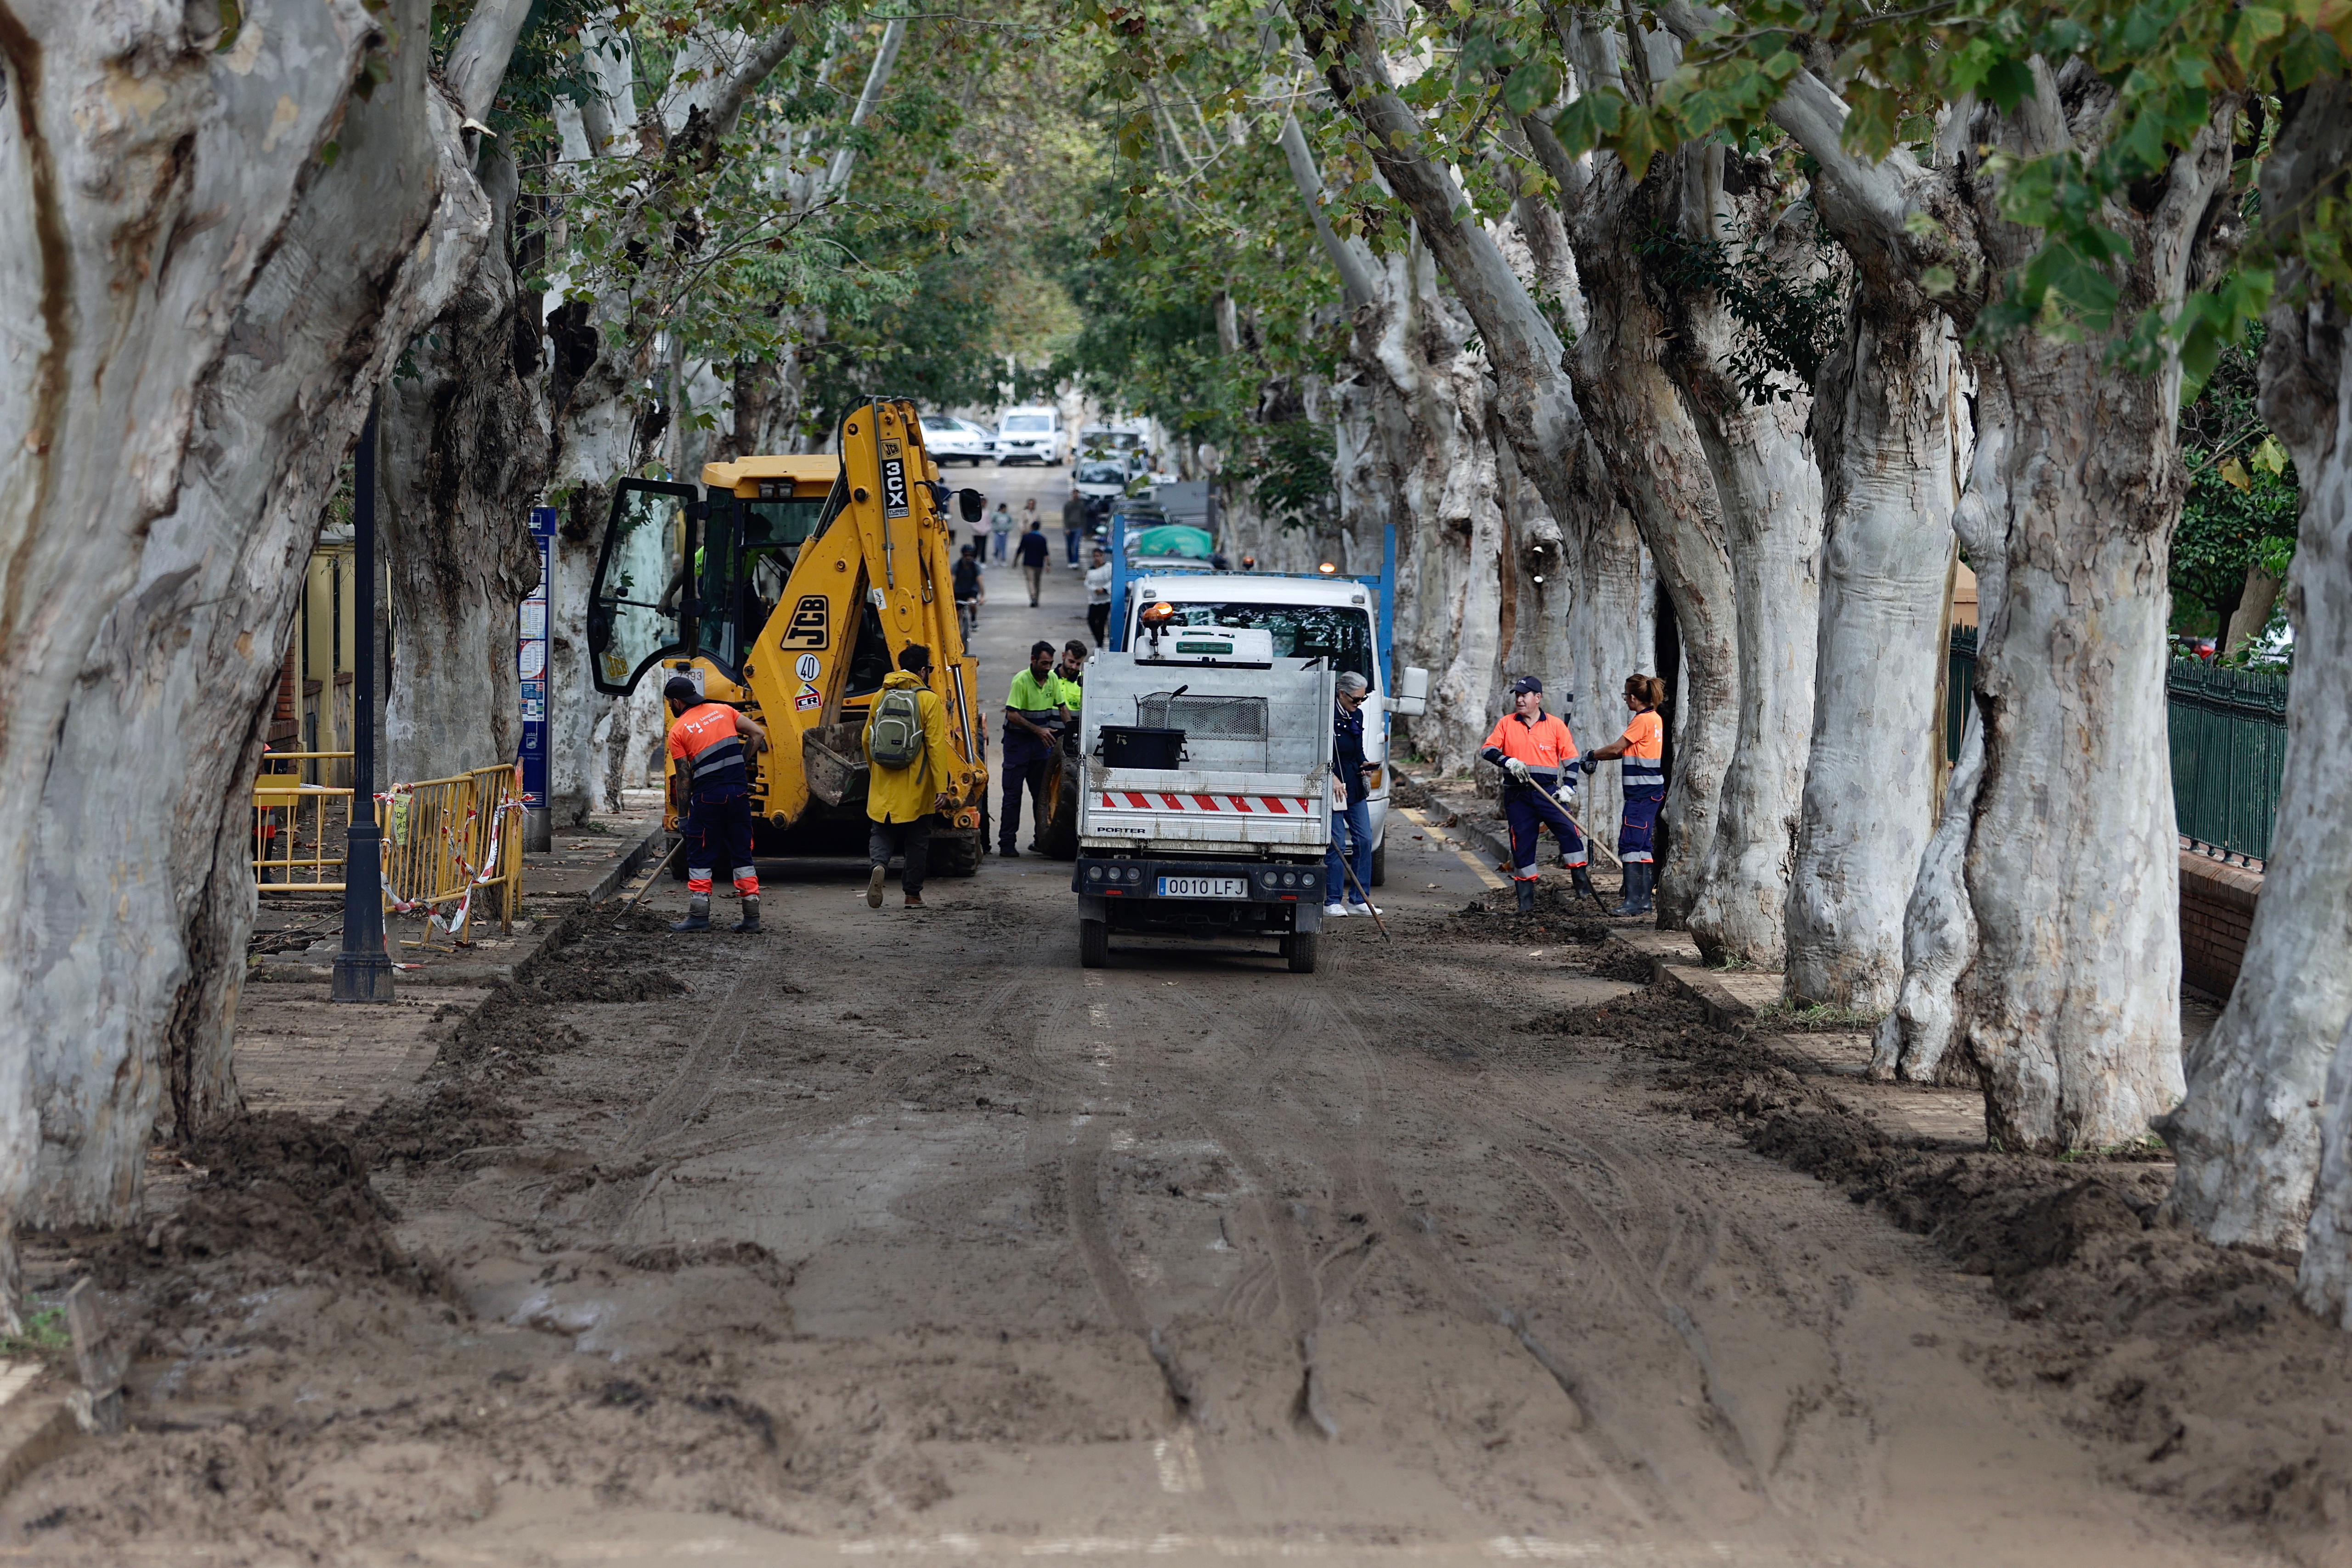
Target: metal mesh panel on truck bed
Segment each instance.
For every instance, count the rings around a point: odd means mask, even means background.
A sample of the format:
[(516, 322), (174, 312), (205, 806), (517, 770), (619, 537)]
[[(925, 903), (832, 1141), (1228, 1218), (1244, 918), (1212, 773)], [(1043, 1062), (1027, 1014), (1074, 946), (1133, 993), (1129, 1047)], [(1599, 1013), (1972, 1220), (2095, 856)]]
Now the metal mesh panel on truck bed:
[(1268, 701), (1261, 696), (1185, 695), (1173, 693), (1155, 693), (1137, 697), (1138, 724), (1147, 727), (1180, 729), (1192, 738), (1264, 741), (1268, 736)]

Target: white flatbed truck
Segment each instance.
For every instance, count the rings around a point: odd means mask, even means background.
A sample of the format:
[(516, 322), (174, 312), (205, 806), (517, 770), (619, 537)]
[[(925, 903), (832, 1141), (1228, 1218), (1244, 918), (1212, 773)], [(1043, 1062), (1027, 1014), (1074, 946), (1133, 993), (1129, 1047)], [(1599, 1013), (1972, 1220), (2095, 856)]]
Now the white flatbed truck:
[(1274, 940), (1292, 972), (1313, 973), (1323, 909), (1325, 854), (1330, 840), (1333, 671), (1327, 658), (1277, 658), (1265, 630), (1176, 625), (1141, 625), (1127, 651), (1099, 653), (1087, 667), (1079, 742), (1078, 852), (1071, 883), (1080, 901), (1080, 956), (1085, 967), (1103, 967), (1114, 932), (1181, 937)]

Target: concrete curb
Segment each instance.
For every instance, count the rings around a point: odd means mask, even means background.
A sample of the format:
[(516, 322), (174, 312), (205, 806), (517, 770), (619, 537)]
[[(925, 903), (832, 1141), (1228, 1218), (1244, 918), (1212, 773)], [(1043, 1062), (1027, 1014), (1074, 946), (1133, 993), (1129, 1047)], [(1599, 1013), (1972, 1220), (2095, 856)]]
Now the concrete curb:
[(586, 902), (592, 907), (600, 905), (614, 895), (658, 850), (666, 850), (672, 834), (656, 822), (640, 841), (612, 865), (586, 894)]
[[(1487, 857), (1491, 864), (1507, 864), (1512, 857), (1507, 836), (1498, 836), (1488, 822), (1451, 811), (1451, 820), (1439, 825), (1467, 840)], [(1398, 768), (1391, 767), (1391, 772), (1399, 781), (1417, 787), (1435, 799), (1428, 785)]]
[[(513, 955), (492, 962), (435, 962), (427, 972), (403, 972), (396, 981), (441, 987), (491, 987), (512, 980), (518, 970), (534, 958), (562, 917), (544, 919)], [(670, 832), (656, 822), (606, 866), (584, 893), (526, 894), (532, 900), (569, 906), (578, 900), (592, 909), (608, 901), (670, 841)], [(314, 984), (332, 981), (332, 967), (310, 961), (307, 955), (277, 955), (247, 971), (248, 984)]]
[(1755, 1027), (1764, 1006), (1779, 998), (1782, 977), (1776, 972), (1712, 970), (1700, 963), (1696, 945), (1685, 934), (1651, 929), (1612, 930), (1605, 940), (1605, 947), (1613, 954), (1650, 962), (1654, 980), (1701, 1005), (1710, 1025), (1737, 1032)]

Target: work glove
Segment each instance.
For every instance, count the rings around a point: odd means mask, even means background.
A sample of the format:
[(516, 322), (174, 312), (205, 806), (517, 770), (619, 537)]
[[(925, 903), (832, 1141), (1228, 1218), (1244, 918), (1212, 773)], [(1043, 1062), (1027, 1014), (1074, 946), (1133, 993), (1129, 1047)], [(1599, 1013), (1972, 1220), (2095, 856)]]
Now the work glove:
[(1530, 783), (1530, 771), (1524, 760), (1517, 758), (1506, 758), (1504, 766), (1506, 772), (1514, 782), (1524, 786)]
[(1598, 761), (1591, 758), (1588, 757), (1580, 759), (1577, 765), (1585, 775), (1589, 776), (1595, 772), (1600, 765)]

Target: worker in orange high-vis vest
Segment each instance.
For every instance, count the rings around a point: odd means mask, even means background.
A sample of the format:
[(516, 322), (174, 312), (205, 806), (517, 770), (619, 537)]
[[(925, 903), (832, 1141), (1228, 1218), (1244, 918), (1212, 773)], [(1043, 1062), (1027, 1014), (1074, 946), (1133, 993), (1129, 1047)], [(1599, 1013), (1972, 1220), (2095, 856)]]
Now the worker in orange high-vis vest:
[(742, 909), (735, 933), (760, 932), (759, 885), (752, 859), (748, 747), (764, 749), (768, 739), (761, 725), (732, 706), (705, 700), (692, 679), (676, 675), (664, 685), (665, 699), (675, 718), (667, 733), (667, 755), (678, 764), (672, 771), (672, 805), (681, 820), (689, 889), (689, 909), (686, 919), (671, 926), (677, 932), (709, 931), (714, 868), (725, 855)]
[(1514, 711), (1499, 721), (1481, 749), (1482, 758), (1505, 770), (1503, 802), (1511, 837), (1513, 871), (1519, 914), (1533, 913), (1542, 830), (1549, 825), (1560, 843), (1561, 863), (1569, 868), (1577, 892), (1597, 898), (1589, 878), (1586, 846), (1557, 796), (1564, 789), (1572, 793), (1577, 748), (1565, 719), (1545, 713), (1541, 680), (1529, 674), (1512, 683)]
[(1664, 760), (1664, 727), (1659, 711), (1665, 699), (1664, 683), (1656, 677), (1638, 674), (1626, 679), (1623, 696), (1633, 716), (1622, 738), (1588, 754), (1580, 765), (1589, 776), (1601, 762), (1622, 758), (1622, 810), (1617, 848), (1624, 873), (1623, 895), (1614, 915), (1639, 915), (1653, 913), (1655, 881), (1654, 835), (1666, 786)]

